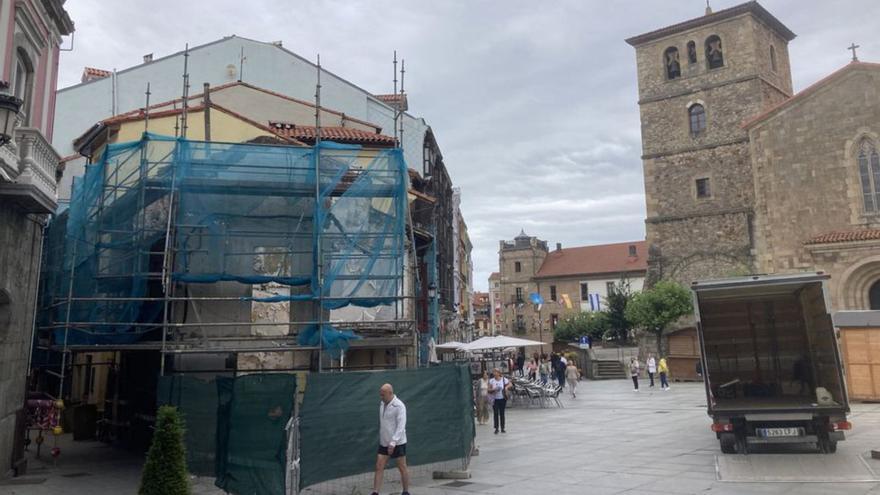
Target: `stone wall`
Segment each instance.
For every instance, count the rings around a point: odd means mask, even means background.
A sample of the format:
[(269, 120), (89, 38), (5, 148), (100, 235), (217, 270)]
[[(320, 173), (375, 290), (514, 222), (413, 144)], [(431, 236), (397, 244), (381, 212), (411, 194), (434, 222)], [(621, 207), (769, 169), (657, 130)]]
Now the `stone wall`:
[[(529, 294), (537, 291), (537, 286), (533, 279), (548, 252), (533, 244), (529, 247), (516, 248), (504, 247), (503, 240), (499, 252), (500, 282), (500, 295), (502, 307), (502, 323), (500, 332), (506, 335), (518, 334), (516, 329), (517, 314), (522, 315), (526, 328), (530, 330), (534, 327), (535, 331), (529, 333), (529, 335), (537, 334), (539, 327), (536, 313), (529, 299)], [(516, 290), (519, 286), (522, 290), (523, 304), (516, 304)], [(520, 263), (520, 272), (515, 271), (516, 262)]]
[(35, 216), (25, 214), (10, 204), (0, 204), (0, 400), (0, 470), (0, 478), (4, 477), (11, 468), (13, 443), (17, 413), (23, 407), (27, 373), (28, 358), (32, 340), (33, 316), (39, 271), (39, 257), (41, 230)]
[(857, 299), (843, 297), (845, 280), (839, 280), (848, 268), (873, 252), (854, 246), (808, 247), (804, 242), (818, 235), (835, 231), (880, 228), (880, 215), (866, 212), (863, 204), (857, 160), (857, 149), (862, 139), (870, 139), (880, 150), (880, 71), (876, 68), (851, 66), (815, 92), (788, 106), (779, 112), (749, 129), (755, 181), (756, 213), (755, 235), (758, 270), (768, 273), (781, 273), (820, 269), (832, 274), (833, 305), (837, 309), (866, 309), (851, 307)]

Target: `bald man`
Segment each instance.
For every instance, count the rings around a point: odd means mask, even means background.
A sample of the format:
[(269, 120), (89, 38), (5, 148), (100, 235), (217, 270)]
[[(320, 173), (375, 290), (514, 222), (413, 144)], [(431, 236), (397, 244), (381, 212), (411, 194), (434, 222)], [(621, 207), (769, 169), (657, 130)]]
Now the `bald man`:
[(401, 477), (403, 491), (400, 495), (408, 495), (409, 480), (406, 462), (406, 408), (403, 402), (395, 396), (392, 385), (387, 383), (380, 387), (379, 394), (381, 399), (379, 409), (380, 436), (374, 481), (374, 490), (371, 495), (378, 495), (382, 484), (384, 471), (389, 458), (396, 458)]

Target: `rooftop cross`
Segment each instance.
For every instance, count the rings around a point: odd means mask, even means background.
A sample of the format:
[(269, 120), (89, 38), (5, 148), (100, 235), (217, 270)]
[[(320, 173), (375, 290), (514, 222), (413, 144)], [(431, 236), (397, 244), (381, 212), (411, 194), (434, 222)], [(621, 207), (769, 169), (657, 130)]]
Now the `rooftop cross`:
[(856, 49), (860, 47), (861, 46), (854, 44), (856, 43), (852, 43), (850, 47), (846, 48), (853, 52), (852, 59), (853, 62), (857, 62), (858, 60), (856, 52)]

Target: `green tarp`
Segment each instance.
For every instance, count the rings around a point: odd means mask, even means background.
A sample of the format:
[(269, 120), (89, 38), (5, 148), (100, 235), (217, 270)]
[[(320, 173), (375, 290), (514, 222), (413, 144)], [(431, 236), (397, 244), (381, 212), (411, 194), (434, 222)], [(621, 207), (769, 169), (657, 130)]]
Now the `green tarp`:
[(357, 372), (314, 374), (309, 375), (300, 418), (301, 471), (300, 488), (341, 477), (373, 471), (378, 444), (379, 398), (378, 392), (381, 385), (387, 382), (393, 385), (396, 394), (407, 406), (407, 461), (409, 465), (419, 465), (468, 457), (474, 436), (472, 381), (467, 366), (452, 365), (421, 369), (380, 372)]
[(158, 405), (170, 404), (177, 407), (181, 413), (185, 426), (185, 440), (188, 468), (191, 473), (203, 476), (215, 476), (215, 460), (218, 400), (216, 383), (185, 376), (166, 376), (159, 379), (157, 397)]

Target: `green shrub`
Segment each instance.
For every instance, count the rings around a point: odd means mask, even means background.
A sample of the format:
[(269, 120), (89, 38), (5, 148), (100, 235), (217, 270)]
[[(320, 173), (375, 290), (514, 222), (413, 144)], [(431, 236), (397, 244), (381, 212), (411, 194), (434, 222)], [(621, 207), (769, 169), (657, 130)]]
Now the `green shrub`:
[(139, 495), (190, 495), (184, 443), (184, 426), (183, 421), (175, 407), (166, 405), (159, 408), (155, 430), (142, 475)]

